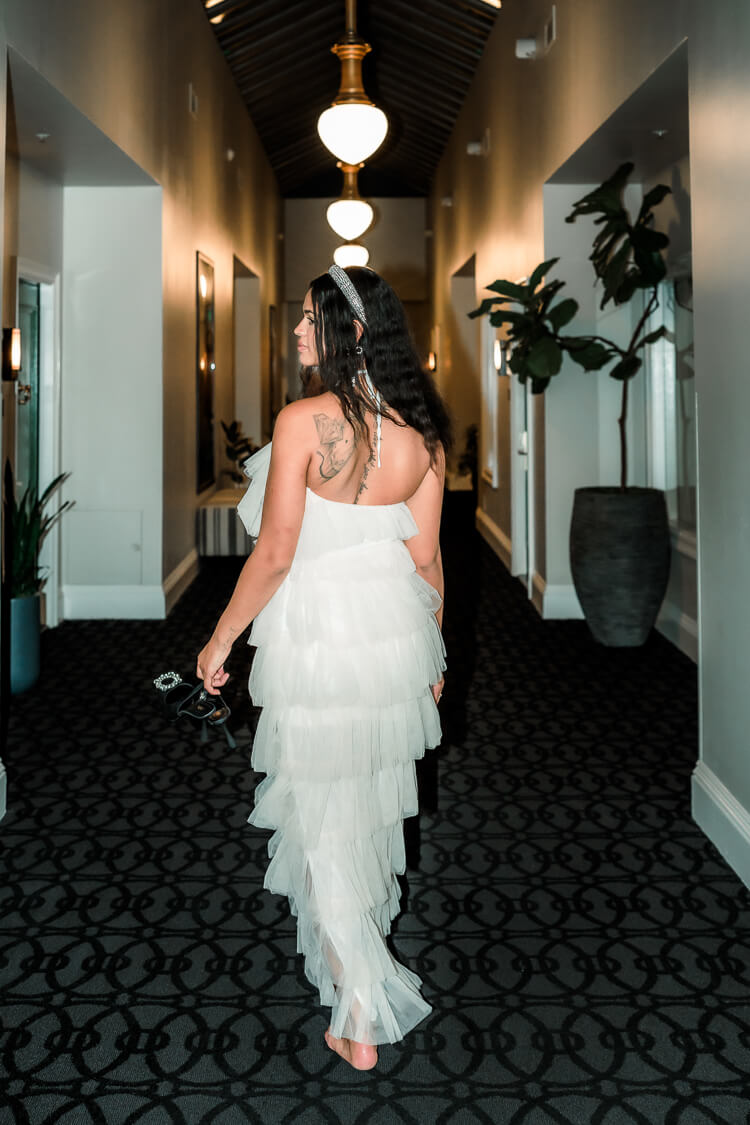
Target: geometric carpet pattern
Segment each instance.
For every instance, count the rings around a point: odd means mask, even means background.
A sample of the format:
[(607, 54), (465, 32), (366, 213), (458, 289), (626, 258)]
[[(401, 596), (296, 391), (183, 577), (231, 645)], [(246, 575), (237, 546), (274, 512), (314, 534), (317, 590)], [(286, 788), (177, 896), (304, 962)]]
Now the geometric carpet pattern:
[(173, 667), (187, 676), (237, 576), (236, 560), (206, 560), (199, 577), (165, 622), (71, 622), (43, 635), (43, 676), (35, 689), (14, 699), (7, 743), (8, 811), (0, 826), (0, 1120), (3, 1125), (282, 1125), (444, 1125), (742, 1125), (750, 1120), (750, 897), (690, 818), (690, 776), (698, 752), (695, 666), (656, 633), (641, 650), (611, 650), (596, 645), (583, 622), (543, 622), (456, 505), (445, 525), (447, 682), (443, 702), (444, 742), (420, 764), (421, 815), (407, 822), (409, 862), (393, 947), (421, 977), (434, 1013), (401, 1044), (382, 1047), (375, 1072), (355, 1073), (323, 1046), (328, 1014), (305, 979), (286, 900), (263, 891), (267, 834), (246, 824), (257, 778), (248, 765), (255, 715), (245, 694), (250, 651), (236, 644), (226, 691), (238, 748), (230, 750), (219, 732), (203, 744), (192, 725), (167, 725), (156, 708), (152, 677)]

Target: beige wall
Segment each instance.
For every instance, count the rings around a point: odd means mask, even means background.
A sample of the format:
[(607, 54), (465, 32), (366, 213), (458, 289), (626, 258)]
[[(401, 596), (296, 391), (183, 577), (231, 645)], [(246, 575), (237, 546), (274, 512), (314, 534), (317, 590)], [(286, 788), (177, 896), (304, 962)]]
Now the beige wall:
[[(3, 62), (10, 46), (162, 187), (163, 395), (163, 510), (162, 577), (168, 577), (192, 552), (195, 542), (195, 254), (198, 249), (214, 261), (216, 293), (216, 420), (232, 417), (233, 407), (233, 337), (232, 333), (233, 259), (235, 255), (260, 278), (262, 307), (279, 302), (281, 208), (275, 178), (207, 22), (199, 0), (138, 0), (103, 4), (95, 0), (11, 0), (0, 8), (0, 46)], [(5, 277), (13, 248), (14, 206), (6, 209)], [(197, 119), (188, 112), (188, 84), (192, 82), (200, 99)], [(0, 87), (0, 121), (6, 117), (5, 64)], [(236, 153), (231, 163), (225, 158), (228, 147)], [(222, 463), (217, 437), (217, 469)]]
[[(474, 253), (478, 288), (498, 277), (524, 277), (544, 256), (543, 189), (545, 182), (686, 38), (688, 49), (696, 385), (698, 398), (700, 663), (702, 730), (701, 759), (694, 782), (694, 813), (702, 825), (746, 880), (750, 881), (750, 771), (746, 732), (750, 729), (750, 697), (738, 672), (750, 662), (750, 603), (746, 591), (750, 546), (748, 507), (750, 385), (745, 368), (750, 279), (747, 268), (746, 204), (750, 174), (750, 147), (746, 125), (750, 111), (750, 7), (743, 1), (654, 3), (650, 0), (557, 0), (558, 40), (547, 56), (531, 62), (514, 59), (514, 41), (539, 29), (550, 5), (534, 0), (504, 4), (437, 175), (432, 198), (436, 265), (432, 298), (435, 321), (446, 322), (451, 274)], [(545, 506), (546, 560), (537, 558), (537, 566), (548, 567), (552, 558), (550, 500), (543, 492), (544, 473), (537, 457), (537, 519)], [(467, 141), (478, 139), (486, 126), (491, 130), (491, 155), (484, 161), (465, 155)], [(439, 208), (438, 201), (452, 194), (453, 208)]]
[[(369, 200), (375, 212), (374, 225), (358, 240), (369, 249), (371, 267), (384, 276), (404, 302), (423, 301), (428, 295), (425, 240), (425, 200), (418, 198), (374, 198)], [(322, 273), (333, 260), (333, 252), (342, 241), (326, 223), (326, 208), (333, 199), (287, 199), (284, 204), (285, 224), (285, 297), (288, 302), (301, 302), (310, 280)]]

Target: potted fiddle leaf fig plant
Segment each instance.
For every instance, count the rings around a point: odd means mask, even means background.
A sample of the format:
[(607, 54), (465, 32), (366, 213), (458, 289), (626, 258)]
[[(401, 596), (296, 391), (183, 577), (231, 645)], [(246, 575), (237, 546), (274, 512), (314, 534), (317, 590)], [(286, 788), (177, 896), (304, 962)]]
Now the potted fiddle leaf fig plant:
[(653, 228), (654, 210), (672, 189), (659, 184), (645, 194), (635, 220), (624, 206), (623, 193), (634, 166), (626, 162), (604, 183), (577, 201), (566, 222), (573, 222), (582, 215), (593, 216), (598, 229), (590, 257), (601, 292), (600, 308), (638, 302), (634, 329), (625, 344), (598, 334), (575, 336), (562, 332), (578, 313), (578, 302), (569, 297), (557, 300), (566, 282), (547, 276), (560, 259), (553, 258), (540, 264), (524, 284), (500, 280), (487, 287), (497, 295), (485, 300), (469, 316), (488, 315), (493, 326), (507, 326), (507, 340), (512, 350), (509, 367), (522, 383), (530, 382), (533, 393), (542, 393), (561, 370), (566, 356), (587, 371), (604, 370), (622, 386), (619, 426), (620, 456), (620, 486), (576, 488), (570, 539), (571, 568), (577, 595), (594, 638), (607, 645), (630, 646), (642, 644), (648, 636), (664, 596), (669, 575), (669, 532), (664, 494), (660, 490), (628, 486), (627, 416), (629, 383), (642, 367), (646, 350), (666, 334), (663, 326), (649, 332), (647, 323), (659, 305), (659, 285), (667, 272), (663, 253), (670, 239)]
[(5, 575), (10, 603), (10, 668), (11, 692), (15, 694), (28, 690), (37, 682), (39, 671), (40, 599), (47, 576), (40, 565), (39, 557), (42, 544), (54, 525), (73, 504), (70, 500), (63, 501), (53, 513), (46, 510), (54, 495), (69, 477), (69, 473), (60, 474), (39, 494), (35, 486), (29, 486), (17, 501), (13, 473), (8, 461), (5, 472), (5, 508), (6, 564)]

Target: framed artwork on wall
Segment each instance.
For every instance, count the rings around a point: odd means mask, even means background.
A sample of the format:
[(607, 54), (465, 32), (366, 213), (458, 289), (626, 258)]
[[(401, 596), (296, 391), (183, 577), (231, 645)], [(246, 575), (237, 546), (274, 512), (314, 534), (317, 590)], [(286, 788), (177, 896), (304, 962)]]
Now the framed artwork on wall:
[(197, 492), (201, 492), (215, 483), (213, 390), (215, 367), (215, 342), (214, 267), (212, 261), (200, 252), (196, 254), (196, 334), (197, 346), (196, 353), (197, 425)]

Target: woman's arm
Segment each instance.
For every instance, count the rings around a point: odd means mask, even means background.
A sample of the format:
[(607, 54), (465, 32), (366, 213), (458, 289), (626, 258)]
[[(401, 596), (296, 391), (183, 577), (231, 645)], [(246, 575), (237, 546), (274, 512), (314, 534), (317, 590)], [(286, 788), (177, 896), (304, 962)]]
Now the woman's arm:
[(210, 694), (216, 694), (229, 678), (223, 666), (234, 641), (265, 606), (289, 572), (296, 548), (305, 508), (307, 471), (311, 455), (310, 438), (310, 403), (292, 403), (281, 411), (275, 425), (271, 460), (265, 493), (261, 526), (256, 545), (244, 565), (229, 602), (218, 622), (211, 638), (198, 656), (197, 674)]
[[(441, 596), (441, 604), (435, 615), (438, 625), (442, 630), (444, 587), (443, 571), (439, 540), (439, 535), (445, 473), (445, 458), (442, 447), (436, 465), (431, 466), (419, 487), (407, 503), (419, 529), (418, 534), (405, 542), (414, 562), (417, 571)], [(435, 703), (439, 702), (444, 686), (444, 676), (437, 683), (430, 685)]]
[[(440, 595), (442, 600), (444, 593), (444, 582), (439, 540), (439, 535), (445, 473), (445, 458), (441, 447), (436, 465), (431, 466), (416, 493), (406, 502), (419, 528), (419, 533), (406, 541), (406, 545), (414, 561), (417, 571)], [(443, 608), (442, 604), (436, 615), (438, 623), (442, 628)]]

